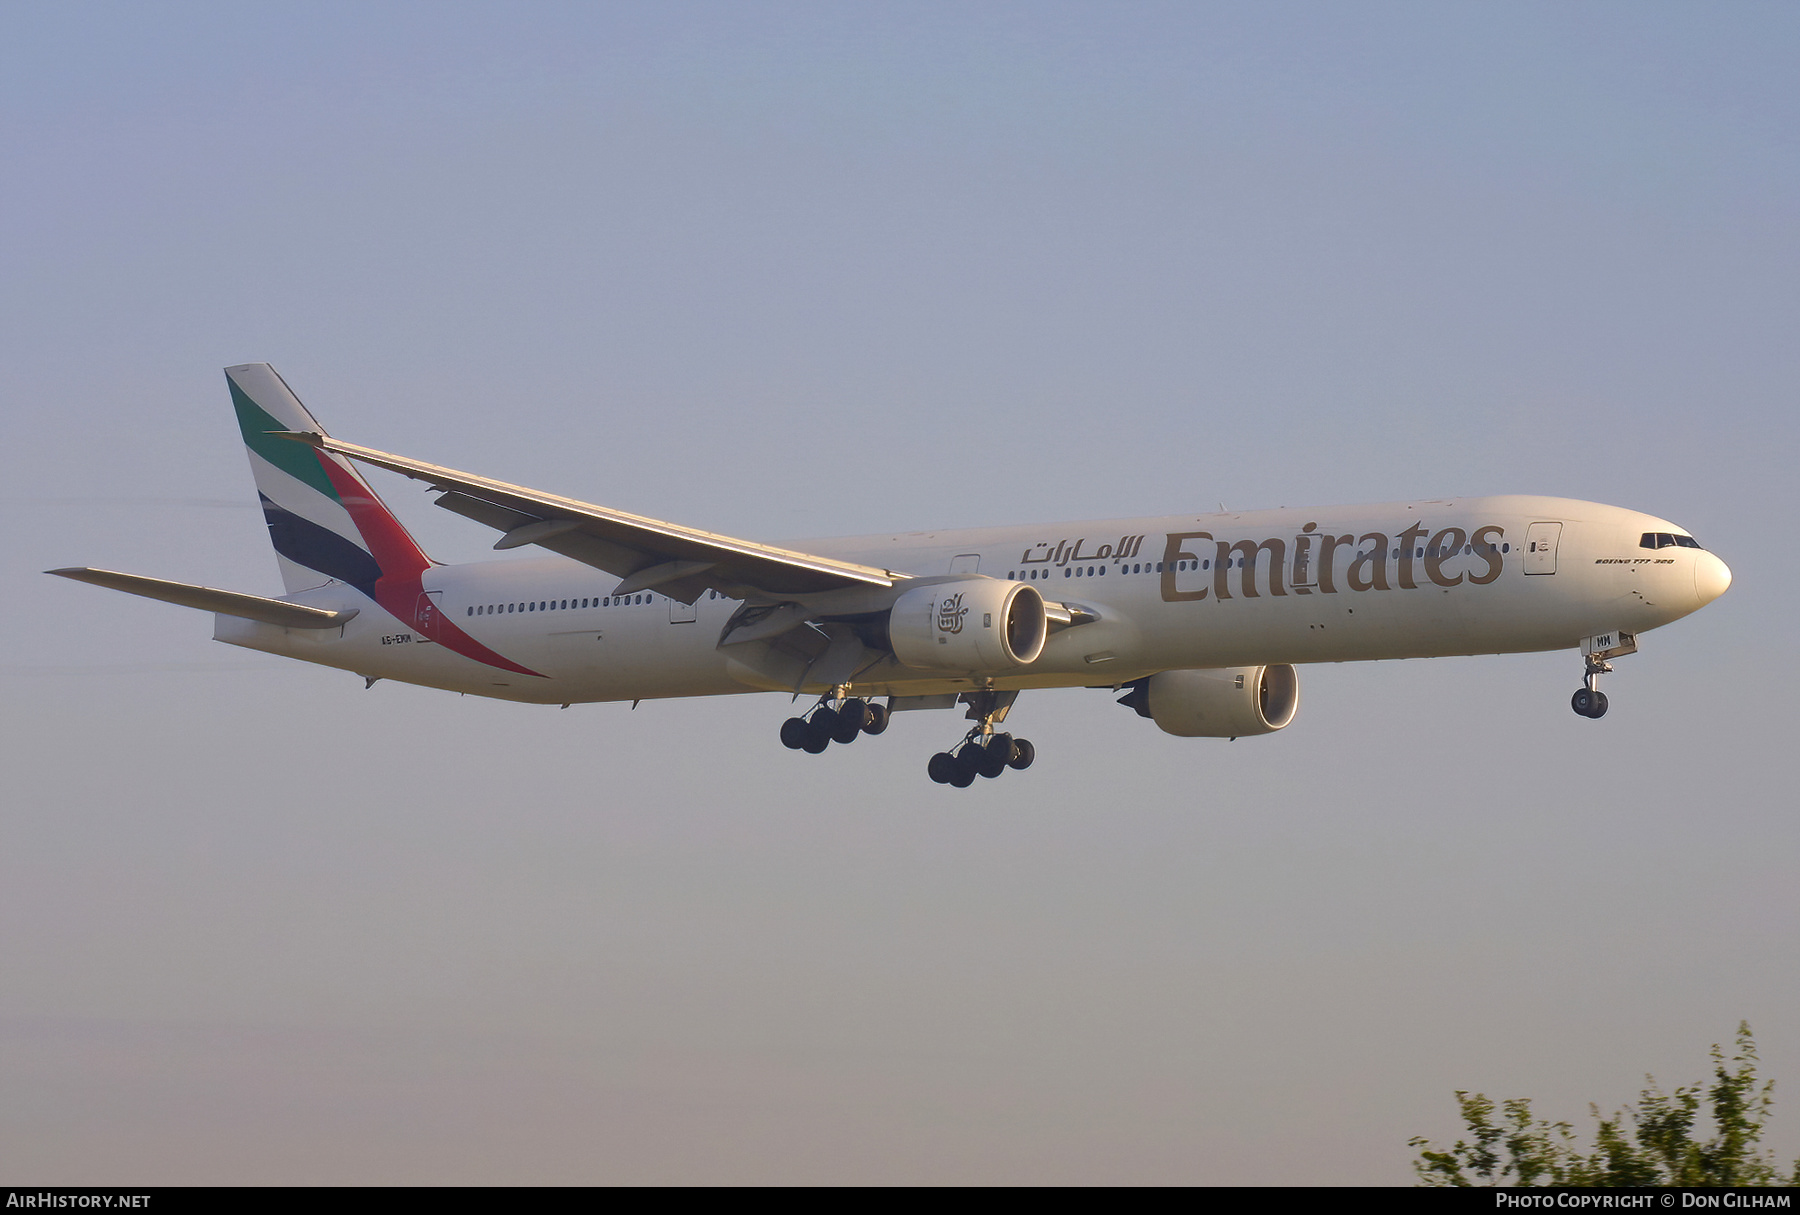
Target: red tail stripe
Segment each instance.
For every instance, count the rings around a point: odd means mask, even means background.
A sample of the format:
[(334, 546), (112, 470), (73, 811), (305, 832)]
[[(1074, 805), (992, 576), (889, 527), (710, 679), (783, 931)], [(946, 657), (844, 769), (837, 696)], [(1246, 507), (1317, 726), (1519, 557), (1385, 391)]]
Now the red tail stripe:
[(331, 456), (316, 451), (319, 460), (343, 504), (382, 572), (374, 587), (378, 605), (425, 636), (466, 657), (511, 672), (538, 677), (543, 675), (508, 659), (476, 641), (434, 609), (426, 619), (419, 609), (423, 596), (422, 575), (433, 563), (369, 487)]

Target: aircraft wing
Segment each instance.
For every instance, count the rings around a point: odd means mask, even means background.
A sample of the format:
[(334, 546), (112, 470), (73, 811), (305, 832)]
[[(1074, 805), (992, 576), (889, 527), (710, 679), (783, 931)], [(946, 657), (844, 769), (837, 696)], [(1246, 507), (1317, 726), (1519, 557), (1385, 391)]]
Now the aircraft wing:
[(807, 594), (858, 586), (886, 588), (905, 578), (906, 574), (751, 542), (623, 512), (397, 456), (315, 433), (286, 432), (284, 437), (425, 482), (441, 494), (436, 504), (505, 533), (493, 547), (501, 550), (533, 544), (621, 577), (616, 594), (653, 589), (689, 604), (712, 587), (737, 597), (758, 593), (768, 596)]

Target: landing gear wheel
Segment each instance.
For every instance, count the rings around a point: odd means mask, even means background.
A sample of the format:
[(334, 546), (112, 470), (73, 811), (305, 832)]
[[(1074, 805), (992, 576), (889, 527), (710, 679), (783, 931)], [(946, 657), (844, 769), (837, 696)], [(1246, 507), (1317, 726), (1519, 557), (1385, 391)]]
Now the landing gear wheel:
[(1571, 698), (1571, 708), (1579, 715), (1596, 719), (1606, 712), (1607, 702), (1604, 694), (1592, 689), (1584, 687), (1575, 692)]
[(1016, 770), (1023, 770), (1030, 767), (1035, 758), (1035, 746), (1027, 740), (1017, 738), (1014, 742), (1014, 755), (1008, 762), (1009, 766)]
[(861, 731), (868, 722), (870, 705), (860, 698), (847, 698), (842, 702), (837, 711), (840, 723), (853, 722), (856, 730)]
[(1593, 694), (1594, 704), (1588, 715), (1591, 719), (1599, 719), (1606, 714), (1608, 707), (1608, 699), (1605, 693), (1596, 690)]
[(806, 721), (797, 717), (785, 720), (780, 729), (780, 740), (786, 748), (798, 750), (804, 747), (809, 734), (809, 727)]
[(973, 784), (976, 775), (965, 768), (959, 767), (949, 782), (955, 788), (966, 788)]
[(843, 745), (854, 741), (862, 732), (863, 724), (863, 714), (867, 712), (865, 707), (852, 714), (839, 713), (831, 730), (831, 739)]
[(816, 715), (806, 724), (807, 736), (803, 744), (803, 749), (810, 754), (820, 754), (830, 746), (832, 739), (832, 727), (835, 723), (834, 718)]
[(886, 706), (878, 704), (868, 704), (868, 719), (863, 726), (863, 731), (871, 736), (881, 734), (887, 728), (890, 718), (890, 712)]
[[(971, 743), (965, 745), (955, 754), (959, 775), (968, 775), (970, 784), (980, 772), (985, 756), (979, 747)], [(965, 784), (957, 787), (966, 787)]]
[(954, 757), (944, 751), (933, 755), (928, 762), (928, 775), (933, 782), (941, 784), (952, 783), (959, 769)]
[(980, 775), (989, 779), (996, 778), (1004, 772), (1014, 752), (1014, 743), (1009, 735), (992, 735), (981, 749), (978, 770)]

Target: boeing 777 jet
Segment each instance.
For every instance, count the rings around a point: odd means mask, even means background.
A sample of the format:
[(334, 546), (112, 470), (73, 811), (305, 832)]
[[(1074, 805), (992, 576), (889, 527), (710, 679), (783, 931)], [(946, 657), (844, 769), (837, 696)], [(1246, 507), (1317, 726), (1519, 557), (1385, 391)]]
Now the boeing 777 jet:
[[(931, 780), (960, 787), (1032, 765), (1034, 746), (999, 729), (1022, 690), (1104, 686), (1168, 734), (1231, 738), (1279, 731), (1295, 718), (1299, 664), (1564, 649), (1579, 651), (1585, 674), (1570, 703), (1578, 715), (1599, 719), (1608, 707), (1596, 681), (1648, 631), (1694, 612), (1728, 589), (1729, 568), (1678, 525), (1633, 510), (1559, 498), (1512, 496), (1126, 519), (825, 539), (778, 547), (639, 516), (332, 439), (268, 364), (228, 367), (225, 374), (287, 593), (273, 598), (82, 567), (48, 572), (214, 613), (216, 640), (380, 678), (517, 701), (560, 704), (768, 691), (817, 699), (779, 729), (786, 747), (813, 753), (885, 730), (892, 710), (963, 707), (972, 727), (927, 764)], [(456, 566), (432, 562), (368, 484), (357, 465), (386, 469), (428, 484), (438, 505), (500, 533), (494, 548), (537, 553)]]

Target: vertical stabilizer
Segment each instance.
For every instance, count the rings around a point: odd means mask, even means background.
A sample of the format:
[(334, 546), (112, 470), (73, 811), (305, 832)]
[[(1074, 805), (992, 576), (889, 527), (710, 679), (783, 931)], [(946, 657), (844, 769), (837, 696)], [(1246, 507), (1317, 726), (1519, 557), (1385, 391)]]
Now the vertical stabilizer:
[(249, 364), (226, 368), (228, 384), (286, 590), (291, 594), (335, 580), (353, 587), (379, 602), (378, 583), (417, 585), (420, 573), (432, 564), (359, 473), (347, 460), (280, 436), (281, 431), (325, 432), (278, 375), (268, 364)]

